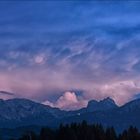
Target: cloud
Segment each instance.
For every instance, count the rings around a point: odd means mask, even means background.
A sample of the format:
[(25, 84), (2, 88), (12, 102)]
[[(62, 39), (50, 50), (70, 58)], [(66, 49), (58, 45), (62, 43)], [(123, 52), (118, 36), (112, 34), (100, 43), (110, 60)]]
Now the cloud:
[(74, 92), (65, 92), (62, 96), (61, 95), (55, 103), (54, 103), (47, 101), (43, 102), (43, 104), (48, 105), (50, 105), (52, 107), (56, 107), (60, 108), (64, 110), (74, 110), (79, 109), (86, 106), (87, 104), (87, 100), (82, 99), (78, 99), (78, 98)]
[[(118, 104), (122, 104), (126, 102), (131, 99), (136, 92), (139, 93), (139, 87), (131, 84), (128, 84), (127, 81), (130, 83), (139, 83), (139, 73), (136, 72), (140, 69), (134, 66), (139, 62), (139, 52), (140, 48), (138, 46), (140, 40), (138, 37), (130, 40), (129, 44), (122, 40), (115, 42), (105, 37), (103, 38), (93, 39), (88, 36), (83, 37), (78, 37), (78, 39), (71, 39), (71, 42), (66, 42), (59, 48), (53, 48), (52, 44), (48, 47), (44, 48), (40, 47), (37, 52), (31, 52), (27, 49), (28, 54), (24, 55), (23, 50), (13, 50), (12, 55), (17, 58), (11, 61), (11, 55), (6, 57), (9, 58), (4, 61), (5, 67), (6, 68), (0, 69), (0, 86), (1, 90), (4, 90), (14, 92), (16, 97), (23, 97), (38, 100), (41, 102), (47, 100), (50, 96), (51, 98), (60, 96), (64, 91), (68, 91), (73, 89), (79, 90), (83, 90), (84, 92), (82, 96), (87, 100), (93, 99), (101, 99), (109, 96), (115, 99)], [(118, 51), (116, 46), (123, 41), (122, 46)], [(35, 63), (35, 58), (39, 57), (39, 65)], [(22, 66), (19, 62), (25, 62)], [(65, 52), (66, 49), (70, 51)], [(67, 55), (63, 55), (64, 52)], [(127, 45), (127, 47), (122, 47)], [(54, 50), (58, 50), (55, 52)]]
[[(16, 93), (15, 97), (23, 97), (38, 100), (41, 102), (46, 100), (50, 97), (57, 97), (61, 95), (63, 91), (68, 91), (73, 89), (80, 90), (84, 91), (83, 97), (87, 100), (94, 99), (92, 98), (98, 99), (103, 98), (108, 96), (113, 97), (120, 105), (128, 101), (137, 92), (139, 92), (139, 87), (133, 86), (131, 84), (127, 84), (126, 80), (133, 83), (139, 83), (139, 72), (138, 74), (139, 68), (135, 66), (139, 63), (140, 49), (138, 46), (140, 38), (136, 37), (124, 41), (120, 40), (115, 42), (111, 39), (107, 37), (101, 38), (94, 38), (91, 36), (86, 36), (75, 38), (77, 39), (71, 39), (62, 43), (61, 47), (50, 44), (46, 48), (43, 46), (32, 52), (35, 42), (31, 44), (27, 40), (25, 50), (23, 48), (17, 50), (11, 47), (11, 50), (5, 51), (2, 53), (6, 55), (7, 53), (12, 55), (7, 55), (7, 59), (1, 65), (6, 67), (0, 68), (0, 86), (1, 90), (11, 91)], [(121, 48), (116, 48), (121, 41)], [(43, 42), (38, 44), (45, 44), (45, 41), (41, 41)], [(30, 44), (31, 47), (29, 50), (27, 47)], [(35, 61), (40, 63), (42, 65), (38, 65)], [(23, 45), (22, 42), (19, 47)], [(105, 88), (107, 84), (108, 88)], [(25, 53), (27, 50), (27, 54)]]
[[(6, 91), (15, 92), (14, 97), (22, 97), (36, 100), (54, 106), (61, 107), (62, 109), (77, 108), (85, 105), (79, 97), (83, 98), (84, 100), (101, 99), (109, 96), (115, 99), (118, 104), (123, 104), (129, 100), (140, 91), (140, 77), (139, 73), (140, 69), (140, 29), (139, 31), (140, 18), (138, 14), (139, 8), (139, 3), (120, 2), (116, 4), (111, 2), (108, 8), (107, 3), (93, 2), (89, 2), (85, 3), (77, 2), (68, 3), (64, 2), (59, 3), (55, 2), (43, 3), (41, 2), (33, 3), (28, 4), (30, 5), (13, 3), (12, 7), (10, 3), (2, 4), (0, 9), (3, 17), (5, 17), (0, 19), (0, 70), (0, 89)], [(77, 94), (71, 92), (65, 93), (67, 91), (74, 91), (76, 90), (80, 90), (84, 91), (82, 95), (77, 96)], [(60, 97), (56, 103), (47, 101), (51, 98), (55, 99)]]
[(43, 63), (44, 59), (42, 56), (36, 56), (35, 61), (37, 64)]
[(0, 91), (0, 99), (5, 99), (3, 100), (14, 98), (14, 93), (9, 92), (5, 91)]
[(5, 91), (0, 91), (0, 94), (13, 95), (15, 94), (13, 93), (12, 93)]

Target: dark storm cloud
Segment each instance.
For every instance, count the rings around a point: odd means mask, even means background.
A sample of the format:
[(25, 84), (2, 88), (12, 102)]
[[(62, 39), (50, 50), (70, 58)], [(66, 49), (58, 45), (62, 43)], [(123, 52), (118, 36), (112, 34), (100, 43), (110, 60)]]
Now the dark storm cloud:
[(15, 94), (13, 93), (12, 93), (4, 91), (0, 91), (0, 94), (13, 95)]

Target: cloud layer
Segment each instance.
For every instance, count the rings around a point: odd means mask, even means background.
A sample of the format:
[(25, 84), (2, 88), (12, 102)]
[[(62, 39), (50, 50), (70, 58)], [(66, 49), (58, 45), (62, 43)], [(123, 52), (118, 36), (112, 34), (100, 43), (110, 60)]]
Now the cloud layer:
[[(140, 4), (137, 2), (130, 2), (126, 1), (122, 2), (84, 2), (80, 1), (74, 2), (66, 2), (61, 2), (1, 2), (0, 9), (0, 22), (0, 89), (14, 93), (15, 93), (12, 97), (23, 97), (43, 102), (49, 103), (53, 106), (59, 107), (63, 109), (76, 109), (86, 105), (87, 101), (94, 98), (98, 100), (109, 96), (113, 98), (118, 104), (122, 104), (130, 100), (140, 92), (140, 77), (139, 73), (140, 69), (140, 18), (139, 16), (140, 12), (139, 8)], [(82, 91), (83, 94), (77, 95), (76, 91)], [(4, 98), (5, 94), (0, 97)], [(12, 98), (9, 95), (7, 98)]]

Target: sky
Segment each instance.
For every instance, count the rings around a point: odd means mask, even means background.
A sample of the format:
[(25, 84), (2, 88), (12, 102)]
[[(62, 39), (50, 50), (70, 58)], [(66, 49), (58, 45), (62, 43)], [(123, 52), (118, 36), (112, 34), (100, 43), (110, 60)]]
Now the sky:
[(118, 105), (122, 105), (131, 100), (139, 97), (140, 89), (140, 2), (136, 1), (117, 1), (112, 0), (108, 1), (104, 0), (90, 1), (92, 0), (62, 1), (57, 0), (55, 1), (19, 1), (21, 2), (15, 1), (0, 2), (0, 91), (0, 98), (6, 99), (13, 98), (25, 98), (33, 100), (55, 107), (67, 110), (71, 110), (78, 109), (87, 105), (88, 101), (93, 99), (100, 100), (107, 97), (110, 97), (115, 100)]

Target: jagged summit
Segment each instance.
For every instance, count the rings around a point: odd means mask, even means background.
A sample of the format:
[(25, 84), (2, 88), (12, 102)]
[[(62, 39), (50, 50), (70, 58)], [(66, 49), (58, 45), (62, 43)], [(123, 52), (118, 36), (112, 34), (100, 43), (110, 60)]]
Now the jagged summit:
[(97, 104), (99, 102), (95, 100), (91, 100), (89, 101), (87, 106), (92, 105), (90, 104), (94, 105), (92, 104)]
[(117, 108), (117, 106), (115, 102), (112, 98), (108, 97), (100, 101), (92, 100), (88, 102), (87, 109), (90, 111), (97, 111), (108, 110), (112, 109)]
[(114, 100), (112, 98), (108, 97), (104, 99), (99, 102), (105, 102), (109, 103), (116, 104)]

